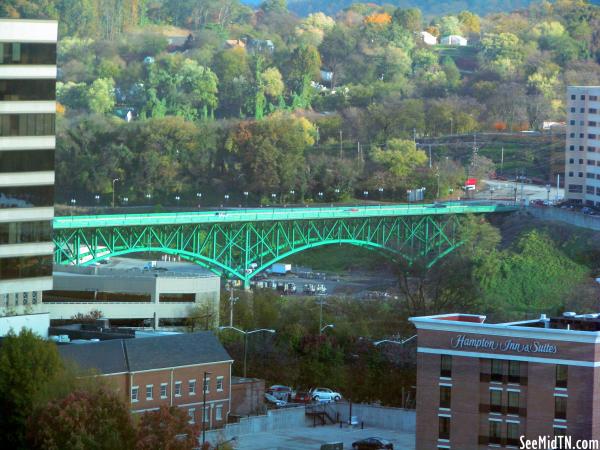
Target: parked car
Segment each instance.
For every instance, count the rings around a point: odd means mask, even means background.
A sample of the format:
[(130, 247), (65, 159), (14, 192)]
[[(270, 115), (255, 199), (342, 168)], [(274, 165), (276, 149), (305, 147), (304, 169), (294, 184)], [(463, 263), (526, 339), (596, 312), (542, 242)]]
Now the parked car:
[(288, 402), (293, 398), (293, 392), (292, 388), (287, 386), (281, 385), (274, 385), (266, 390), (266, 392), (278, 399)]
[(264, 397), (267, 402), (276, 406), (277, 407), (285, 407), (286, 403), (288, 402), (279, 399), (272, 395), (267, 392), (265, 392)]
[(297, 403), (309, 403), (312, 401), (312, 397), (310, 392), (308, 391), (297, 391), (294, 397), (293, 396), (293, 401)]
[(388, 440), (377, 437), (371, 437), (359, 440), (352, 443), (352, 450), (361, 450), (382, 449), (393, 450), (393, 444)]
[(320, 402), (339, 401), (342, 399), (342, 395), (339, 393), (327, 388), (318, 387), (311, 390), (310, 393), (313, 400)]

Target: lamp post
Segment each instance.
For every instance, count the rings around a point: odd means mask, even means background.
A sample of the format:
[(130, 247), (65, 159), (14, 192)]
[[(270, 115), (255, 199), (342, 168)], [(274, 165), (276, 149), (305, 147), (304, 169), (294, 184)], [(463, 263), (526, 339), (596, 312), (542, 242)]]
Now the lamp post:
[(321, 191), (318, 192), (319, 200), (320, 201), (322, 202), (323, 201), (323, 197), (324, 193)]
[(129, 201), (128, 197), (123, 197), (123, 202), (125, 205), (125, 207), (128, 203), (128, 199)]
[(248, 205), (248, 199), (249, 193), (248, 191), (244, 191), (243, 193), (245, 200), (245, 206), (247, 209)]
[(211, 372), (206, 372), (206, 370), (203, 374), (203, 400), (202, 421), (202, 448), (204, 448), (205, 442), (205, 434), (206, 426), (205, 428), (206, 418), (206, 394), (207, 388), (206, 390), (207, 375), (211, 375)]
[(275, 203), (276, 201), (276, 197), (277, 197), (275, 193), (273, 193), (271, 194), (272, 202)]
[(146, 200), (147, 198), (148, 203), (150, 203), (152, 196), (150, 193), (146, 193), (145, 196)]
[(399, 345), (403, 345), (408, 342), (417, 337), (417, 335), (414, 335), (406, 339), (401, 339), (400, 341), (388, 339), (385, 339), (373, 342), (374, 345), (377, 346), (384, 343), (390, 343)]
[(100, 195), (98, 194), (97, 193), (94, 197), (94, 198), (96, 202), (97, 207), (99, 204), (100, 199)]
[(378, 189), (380, 202), (382, 201), (382, 197), (383, 195), (384, 189), (383, 187), (379, 187)]
[(369, 193), (368, 190), (364, 190), (363, 193), (363, 195), (365, 200), (365, 204), (366, 206), (366, 201), (367, 203)]
[(177, 207), (179, 207), (179, 203), (181, 198), (180, 195), (177, 195), (174, 197), (177, 203)]
[(231, 329), (235, 331), (244, 335), (244, 355), (243, 376), (245, 379), (247, 371), (247, 345), (248, 335), (260, 332), (266, 332), (274, 334), (276, 331), (272, 329), (268, 329), (262, 328), (249, 331), (245, 331), (235, 327), (231, 326), (219, 326), (219, 330)]
[(76, 203), (76, 199), (75, 198), (71, 198), (70, 202), (73, 208), (74, 206), (75, 208)]
[(289, 192), (289, 193), (291, 196), (291, 201), (292, 199), (291, 203), (295, 203), (295, 190), (293, 189), (292, 188)]
[(546, 184), (547, 196), (547, 201), (549, 205), (550, 201), (549, 199), (550, 197), (551, 186), (550, 184)]
[(112, 206), (114, 209), (115, 205), (115, 184), (118, 180), (119, 182), (119, 178), (116, 178), (112, 180)]
[(321, 327), (320, 331), (320, 335), (322, 334), (325, 329), (330, 328), (334, 328), (334, 324), (328, 324)]
[(230, 198), (229, 194), (225, 194), (224, 196), (225, 206), (227, 209), (229, 198)]

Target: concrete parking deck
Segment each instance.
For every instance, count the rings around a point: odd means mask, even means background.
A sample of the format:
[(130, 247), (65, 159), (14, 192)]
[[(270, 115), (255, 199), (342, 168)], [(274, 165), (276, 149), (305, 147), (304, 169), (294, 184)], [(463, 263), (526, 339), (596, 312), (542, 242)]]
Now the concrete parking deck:
[(322, 443), (343, 442), (345, 449), (351, 449), (352, 442), (366, 437), (379, 436), (392, 442), (395, 450), (415, 450), (415, 437), (414, 433), (386, 430), (375, 428), (351, 428), (344, 426), (341, 430), (338, 425), (329, 425), (327, 426), (307, 427), (288, 429), (275, 432), (262, 432), (238, 437), (235, 447), (238, 450), (319, 450)]

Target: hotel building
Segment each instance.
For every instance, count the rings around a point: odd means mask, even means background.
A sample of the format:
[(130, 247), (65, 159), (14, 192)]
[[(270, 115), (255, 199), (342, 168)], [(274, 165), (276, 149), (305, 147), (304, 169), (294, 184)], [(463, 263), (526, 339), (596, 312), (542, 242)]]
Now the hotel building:
[(567, 118), (565, 164), (565, 198), (573, 202), (590, 206), (600, 206), (600, 86), (568, 86), (567, 91)]
[(526, 439), (536, 439), (540, 436), (569, 436), (573, 439), (600, 439), (600, 351), (600, 315), (580, 315), (565, 313), (562, 317), (546, 318), (543, 314), (538, 320), (493, 324), (485, 323), (486, 317), (477, 315), (451, 314), (411, 318), (418, 331), (418, 349), (416, 450), (454, 449), (459, 450), (476, 450), (494, 448), (519, 448), (521, 435)]
[(52, 262), (53, 246), (51, 237), (54, 197), (55, 101), (57, 21), (49, 21), (0, 19), (0, 313), (9, 311), (18, 314), (28, 311), (36, 312), (40, 307), (42, 290), (52, 289)]

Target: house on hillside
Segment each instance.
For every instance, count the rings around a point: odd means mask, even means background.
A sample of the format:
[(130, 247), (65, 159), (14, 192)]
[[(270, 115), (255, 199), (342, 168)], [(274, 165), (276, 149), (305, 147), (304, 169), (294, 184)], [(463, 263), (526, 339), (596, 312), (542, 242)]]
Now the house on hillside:
[(225, 47), (228, 48), (246, 48), (246, 44), (244, 40), (238, 39), (230, 39), (225, 41)]
[(459, 35), (450, 35), (442, 37), (440, 42), (442, 45), (463, 46), (467, 46), (468, 40), (465, 38)]
[(275, 47), (274, 43), (270, 40), (256, 39), (249, 38), (246, 42), (246, 46), (249, 51), (255, 53), (261, 53), (265, 52), (272, 53), (275, 51)]
[[(191, 423), (201, 423), (203, 406), (205, 405), (205, 422), (209, 428), (220, 428), (225, 425), (231, 410), (230, 398), (231, 388), (231, 367), (233, 360), (212, 332), (200, 332), (141, 338), (116, 339), (78, 344), (60, 345), (58, 349), (61, 356), (65, 361), (71, 361), (83, 369), (92, 370), (113, 383), (117, 391), (126, 400), (134, 414), (157, 409), (161, 406), (176, 406), (187, 410)], [(203, 398), (202, 386), (206, 394), (206, 402)]]
[(434, 45), (438, 44), (437, 37), (433, 35), (426, 31), (421, 31), (420, 34), (422, 41), (427, 45)]

